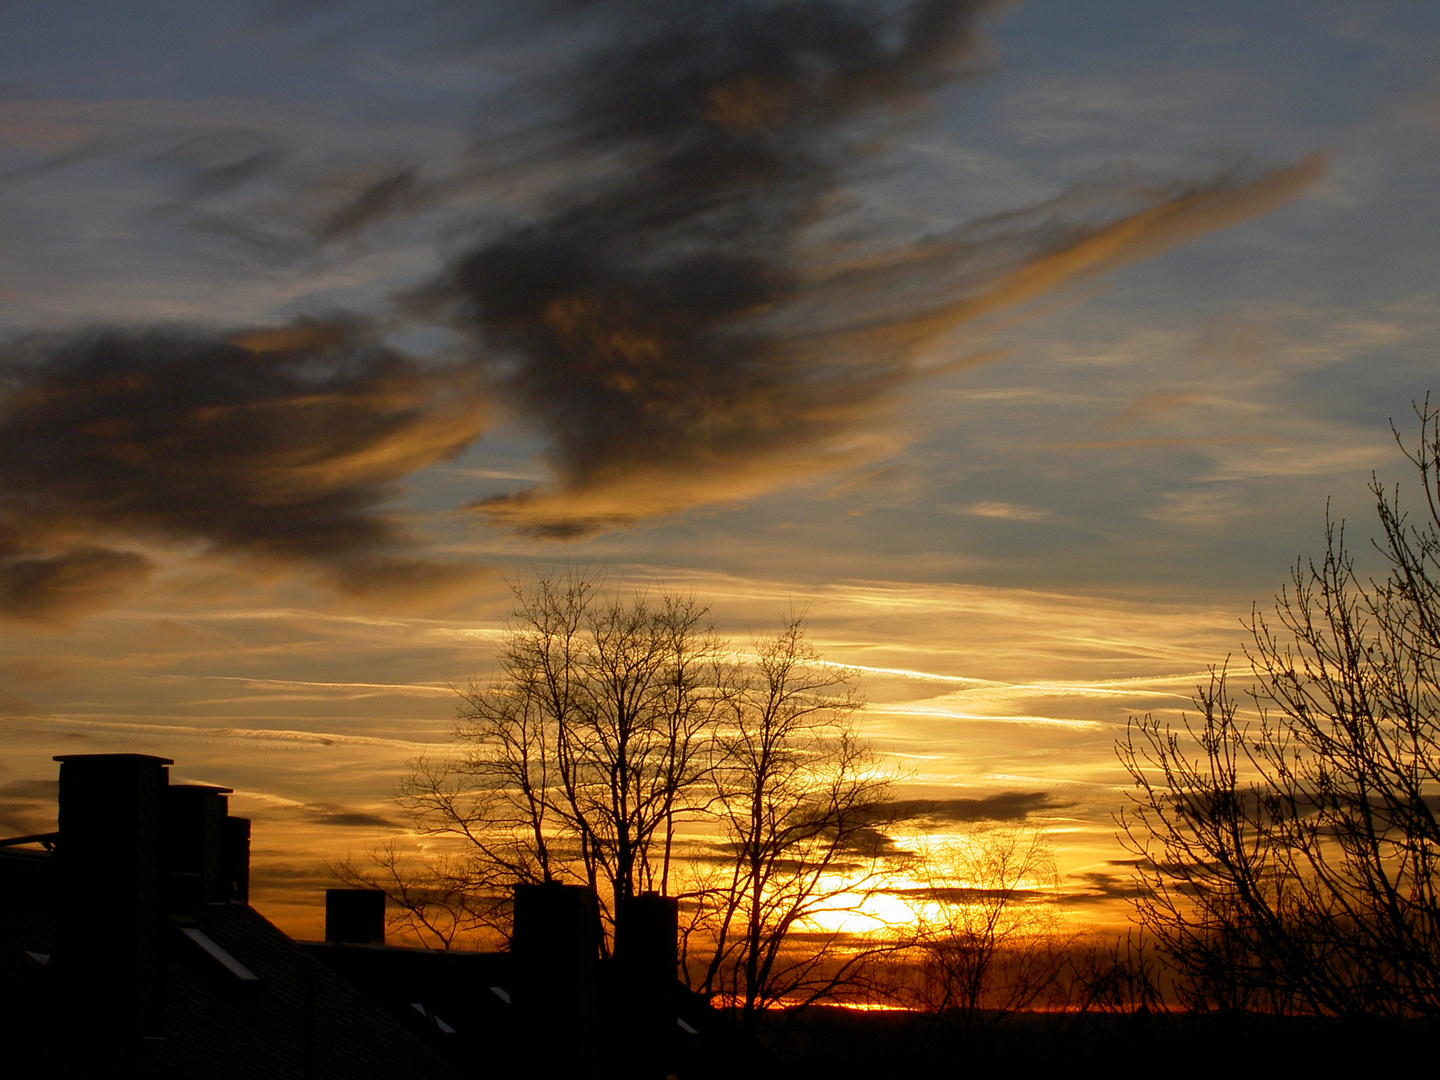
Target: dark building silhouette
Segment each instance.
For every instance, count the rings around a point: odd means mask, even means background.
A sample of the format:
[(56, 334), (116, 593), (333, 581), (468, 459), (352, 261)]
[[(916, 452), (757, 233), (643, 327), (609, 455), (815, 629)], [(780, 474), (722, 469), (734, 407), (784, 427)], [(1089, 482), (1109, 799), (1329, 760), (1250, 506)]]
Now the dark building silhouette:
[(602, 960), (595, 895), (575, 885), (528, 886), (516, 889), (514, 947), (506, 953), (443, 952), (386, 946), (384, 894), (365, 890), (327, 890), (325, 942), (295, 942), (248, 906), (250, 822), (228, 815), (228, 788), (169, 783), (168, 759), (141, 754), (60, 755), (59, 830), (0, 843), (0, 1076), (364, 1078), (529, 1076), (694, 1078), (757, 1073), (755, 1056), (741, 1051), (726, 1021), (675, 979), (675, 901), (648, 895), (628, 900), (614, 960)]
[(556, 884), (517, 886), (514, 896), (514, 930), (511, 950), (496, 952), (441, 951), (383, 945), (383, 894), (366, 890), (328, 890), (326, 940), (301, 946), (365, 995), (465, 1075), (549, 1078), (628, 1078), (654, 1080), (768, 1075), (761, 1051), (745, 1044), (728, 1016), (715, 1010), (676, 979), (676, 901), (652, 895), (633, 899), (628, 937), (621, 936), (613, 959), (601, 959), (599, 914), (594, 893), (580, 885)]

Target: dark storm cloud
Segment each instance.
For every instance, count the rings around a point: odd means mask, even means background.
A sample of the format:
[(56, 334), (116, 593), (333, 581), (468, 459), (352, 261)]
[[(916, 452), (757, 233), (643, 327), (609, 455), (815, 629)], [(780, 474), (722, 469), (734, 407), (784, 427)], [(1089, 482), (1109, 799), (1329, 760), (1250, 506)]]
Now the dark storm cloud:
[(81, 546), (49, 556), (30, 553), (21, 544), (10, 544), (10, 553), (0, 557), (0, 614), (62, 622), (89, 611), (106, 606), (128, 593), (148, 578), (153, 568), (149, 559), (137, 553), (86, 546)]
[(231, 130), (189, 138), (154, 157), (154, 164), (174, 172), (180, 189), (176, 194), (179, 203), (203, 200), (227, 193), (272, 174), (284, 162), (288, 152), (286, 148), (274, 145), (253, 131)]
[(231, 125), (199, 135), (183, 134), (171, 144), (145, 158), (146, 170), (162, 179), (171, 196), (154, 209), (155, 218), (167, 220), (189, 233), (202, 235), (219, 242), (215, 250), (233, 263), (236, 257), (270, 269), (290, 265), (315, 253), (314, 239), (281, 194), (296, 181), (287, 168), (297, 154), (274, 133), (255, 127)]
[(419, 190), (418, 170), (414, 167), (406, 167), (369, 183), (354, 197), (324, 217), (314, 228), (315, 235), (322, 243), (357, 232), (372, 222), (418, 206), (427, 196)]
[(1003, 792), (996, 795), (974, 798), (895, 800), (879, 803), (863, 811), (845, 851), (854, 854), (898, 856), (908, 854), (899, 847), (892, 833), (901, 825), (908, 831), (917, 826), (930, 827), (959, 823), (1017, 822), (1026, 820), (1031, 814), (1057, 810), (1067, 805), (1045, 792)]
[[(569, 103), (568, 152), (614, 160), (612, 176), (588, 174), (583, 192), (562, 192), (550, 213), (482, 246), (457, 262), (435, 292), (458, 300), (458, 316), (479, 328), (506, 393), (552, 438), (551, 459), (571, 493), (593, 490), (658, 466), (703, 484), (700, 474), (819, 441), (898, 376), (893, 363), (881, 362), (842, 372), (835, 362), (807, 363), (794, 346), (816, 327), (766, 328), (762, 318), (794, 304), (810, 286), (799, 245), (862, 145), (867, 113), (901, 104), (953, 74), (970, 48), (982, 3), (932, 0), (886, 18), (876, 11), (841, 3), (669, 5), (660, 16), (635, 10), (617, 42), (579, 61), (574, 76), (549, 88)], [(655, 511), (657, 507), (529, 515), (526, 498), (488, 502), (491, 517), (565, 535)]]
[(1071, 878), (1079, 882), (1083, 891), (1070, 892), (1066, 900), (1077, 903), (1109, 904), (1117, 900), (1132, 900), (1149, 895), (1149, 890), (1132, 873), (1098, 871), (1071, 874)]
[(974, 887), (920, 887), (890, 890), (891, 894), (909, 899), (926, 900), (950, 904), (977, 904), (996, 900), (1025, 902), (1032, 901), (1049, 901), (1052, 895), (1041, 890), (1027, 889), (1005, 889)]
[(922, 240), (885, 239), (883, 226), (844, 217), (840, 195), (925, 94), (973, 69), (978, 18), (991, 4), (958, 0), (872, 5), (806, 0), (799, 2), (595, 6), (611, 18), (610, 37), (546, 87), (566, 118), (550, 131), (547, 152), (584, 179), (557, 192), (542, 212), (458, 258), (428, 295), (481, 337), (490, 373), (506, 396), (547, 434), (557, 483), (480, 503), (492, 521), (539, 534), (569, 536), (767, 488), (855, 453), (838, 443), (872, 418), (886, 392), (916, 376), (917, 354), (954, 327), (1285, 202), (1318, 176), (1318, 161), (1258, 178), (1234, 174), (1191, 185), (1093, 184), (1066, 199)]
[(484, 418), (472, 382), (452, 371), (432, 372), (370, 340), (360, 323), (308, 323), (222, 338), (192, 330), (106, 331), (29, 339), (8, 348), (0, 361), (5, 393), (0, 403), (0, 528), (0, 613), (58, 618), (104, 602), (146, 573), (146, 558), (124, 547), (126, 541), (197, 542), (210, 549), (314, 564), (335, 577), (369, 579), (392, 565), (413, 576), (414, 564), (397, 553), (409, 538), (378, 510), (402, 477), (457, 452), (477, 438)]
[(104, 145), (97, 142), (91, 142), (56, 153), (48, 155), (33, 163), (8, 170), (0, 173), (0, 186), (10, 183), (22, 183), (35, 180), (61, 171), (103, 153)]
[[(278, 900), (305, 897), (308, 902), (314, 902), (310, 899), (322, 894), (325, 889), (337, 887), (337, 879), (333, 871), (324, 862), (304, 863), (274, 863), (266, 861), (258, 861), (252, 865), (251, 887), (252, 903), (256, 897), (273, 897)], [(250, 817), (255, 818), (256, 814), (252, 811)]]
[(337, 827), (374, 828), (392, 830), (400, 827), (399, 823), (388, 817), (364, 811), (355, 810), (331, 804), (312, 804), (306, 808), (306, 814), (313, 823)]
[(1006, 792), (979, 798), (956, 798), (936, 800), (900, 800), (882, 804), (878, 811), (893, 820), (944, 823), (995, 821), (1023, 821), (1031, 814), (1059, 809), (1067, 805), (1046, 792)]

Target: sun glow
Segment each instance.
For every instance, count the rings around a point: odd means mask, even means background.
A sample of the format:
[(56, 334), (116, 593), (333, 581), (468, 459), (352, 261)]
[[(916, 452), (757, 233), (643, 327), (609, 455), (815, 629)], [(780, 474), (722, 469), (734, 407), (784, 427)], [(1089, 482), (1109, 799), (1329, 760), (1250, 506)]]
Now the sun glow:
[[(850, 891), (837, 893), (823, 906), (812, 912), (806, 919), (806, 928), (814, 932), (849, 935), (859, 939), (873, 939), (900, 936), (905, 930), (914, 926), (916, 914), (914, 907), (888, 885), (886, 891)], [(831, 886), (837, 890), (845, 887), (845, 880), (837, 877)]]

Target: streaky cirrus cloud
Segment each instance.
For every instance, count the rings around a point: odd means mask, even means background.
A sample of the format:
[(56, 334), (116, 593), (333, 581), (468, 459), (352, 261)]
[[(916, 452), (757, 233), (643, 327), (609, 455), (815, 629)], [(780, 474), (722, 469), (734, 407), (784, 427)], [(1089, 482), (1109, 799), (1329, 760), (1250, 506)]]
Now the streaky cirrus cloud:
[(313, 565), (330, 581), (353, 592), (385, 587), (387, 572), (417, 576), (407, 532), (379, 511), (400, 478), (462, 450), (479, 436), (486, 414), (471, 372), (424, 367), (374, 341), (357, 320), (300, 324), (223, 337), (181, 327), (131, 331), (103, 330), (39, 336), (13, 343), (0, 354), (0, 441), (7, 449), (0, 463), (0, 614), (61, 619), (104, 605), (145, 577), (151, 561), (132, 547), (138, 542), (191, 543), (213, 550)]

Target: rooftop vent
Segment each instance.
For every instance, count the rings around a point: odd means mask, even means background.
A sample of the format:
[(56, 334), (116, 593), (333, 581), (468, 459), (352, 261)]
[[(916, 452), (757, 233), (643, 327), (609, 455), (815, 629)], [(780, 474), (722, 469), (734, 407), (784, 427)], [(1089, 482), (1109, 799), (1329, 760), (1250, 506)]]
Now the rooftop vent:
[(385, 936), (385, 893), (378, 889), (326, 889), (326, 911), (325, 940), (329, 942), (355, 944), (383, 944)]

